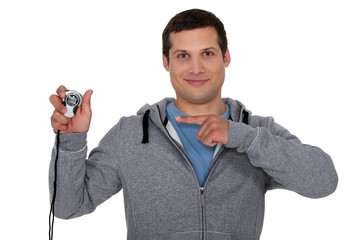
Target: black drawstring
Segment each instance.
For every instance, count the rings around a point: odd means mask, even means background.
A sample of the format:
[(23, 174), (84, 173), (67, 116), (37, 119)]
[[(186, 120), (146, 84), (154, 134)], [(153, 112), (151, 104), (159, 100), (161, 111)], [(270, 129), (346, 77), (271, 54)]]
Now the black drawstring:
[(143, 120), (143, 138), (142, 143), (144, 144), (149, 143), (149, 116), (150, 110), (148, 110), (144, 113)]
[(60, 130), (57, 131), (56, 151), (56, 155), (54, 165), (54, 176), (53, 189), (53, 193), (50, 210), (49, 217), (49, 240), (52, 240), (53, 238), (54, 223), (55, 209), (55, 203), (57, 188), (57, 169), (59, 152), (60, 140)]
[(242, 119), (244, 124), (248, 124), (249, 113), (247, 111), (243, 111), (243, 119)]

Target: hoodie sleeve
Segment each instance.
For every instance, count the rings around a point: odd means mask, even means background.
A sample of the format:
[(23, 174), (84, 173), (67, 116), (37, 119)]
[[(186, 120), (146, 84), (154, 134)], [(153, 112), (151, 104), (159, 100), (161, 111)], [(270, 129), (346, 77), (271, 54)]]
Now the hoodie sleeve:
[(278, 188), (282, 188), (294, 191), (306, 197), (315, 198), (325, 197), (336, 190), (338, 179), (337, 174), (330, 156), (317, 147), (304, 144), (295, 136), (274, 121), (271, 117), (265, 118), (253, 116), (250, 121), (250, 126), (243, 123), (229, 121), (229, 138), (227, 148), (236, 148), (238, 152), (247, 154), (250, 162), (253, 166), (262, 168), (265, 172), (267, 177), (266, 186), (267, 190)]
[[(119, 155), (118, 150), (119, 132), (120, 122), (110, 130), (101, 141), (99, 145), (90, 154), (88, 159), (86, 159), (87, 151), (86, 141), (87, 133), (69, 133), (60, 135), (60, 142), (57, 172), (57, 190), (55, 202), (55, 210), (54, 212), (56, 217), (66, 219), (78, 217), (85, 214), (91, 213), (100, 204), (122, 189), (122, 186), (119, 175)], [(49, 172), (49, 177), (50, 199), (53, 195), (54, 167), (57, 147), (54, 147), (52, 153)]]

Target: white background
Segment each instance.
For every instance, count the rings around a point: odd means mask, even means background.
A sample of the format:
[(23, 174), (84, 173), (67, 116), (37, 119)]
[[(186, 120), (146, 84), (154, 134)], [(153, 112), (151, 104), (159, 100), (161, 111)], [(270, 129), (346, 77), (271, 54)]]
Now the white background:
[[(202, 8), (214, 12), (223, 22), (227, 31), (232, 62), (227, 70), (223, 95), (240, 100), (256, 115), (272, 116), (305, 143), (319, 146), (331, 155), (339, 175), (338, 189), (333, 195), (322, 199), (307, 199), (295, 193), (283, 190), (270, 191), (266, 195), (266, 211), (262, 239), (311, 239), (360, 239), (359, 226), (360, 203), (359, 190), (359, 102), (359, 87), (354, 86), (360, 79), (360, 11), (359, 2), (346, 0), (332, 1), (309, 0), (297, 1), (208, 1), (76, 1), (32, 1), (2, 0), (0, 4), (0, 33), (1, 127), (0, 208), (1, 224), (0, 239), (47, 239), (49, 203), (47, 174), (51, 151), (55, 137), (50, 126), (50, 117), (53, 110), (48, 99), (60, 84), (83, 93), (90, 88), (94, 90), (92, 101), (93, 118), (88, 140), (89, 149), (94, 148), (102, 137), (122, 116), (135, 114), (138, 109), (146, 103), (153, 103), (167, 96), (174, 96), (167, 72), (162, 68), (161, 53), (161, 33), (170, 18), (179, 12), (191, 8)], [(103, 204), (92, 214), (73, 220), (55, 220), (55, 239), (126, 239), (126, 228), (122, 192)]]

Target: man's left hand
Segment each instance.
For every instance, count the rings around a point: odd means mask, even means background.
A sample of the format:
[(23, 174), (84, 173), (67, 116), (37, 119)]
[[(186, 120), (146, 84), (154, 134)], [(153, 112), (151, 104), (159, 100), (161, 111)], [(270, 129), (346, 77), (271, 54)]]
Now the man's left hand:
[(219, 142), (225, 145), (229, 142), (228, 141), (229, 121), (219, 116), (215, 115), (203, 115), (201, 116), (184, 116), (176, 117), (176, 121), (180, 123), (197, 124), (201, 126), (197, 135), (197, 139), (201, 141), (205, 145), (212, 147), (219, 143)]

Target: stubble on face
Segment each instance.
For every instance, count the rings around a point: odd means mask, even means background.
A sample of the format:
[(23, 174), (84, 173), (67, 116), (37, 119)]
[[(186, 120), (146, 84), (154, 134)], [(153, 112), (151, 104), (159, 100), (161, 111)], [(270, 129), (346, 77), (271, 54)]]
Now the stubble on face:
[(206, 105), (219, 103), (221, 100), (221, 90), (225, 77), (225, 68), (230, 64), (230, 57), (228, 49), (224, 58), (220, 48), (216, 31), (214, 27), (207, 27), (191, 30), (186, 30), (176, 33), (170, 33), (170, 39), (172, 46), (169, 51), (169, 63), (163, 55), (164, 66), (170, 74), (171, 82), (176, 93), (177, 100), (176, 101), (177, 105)]

